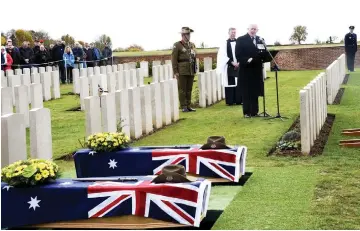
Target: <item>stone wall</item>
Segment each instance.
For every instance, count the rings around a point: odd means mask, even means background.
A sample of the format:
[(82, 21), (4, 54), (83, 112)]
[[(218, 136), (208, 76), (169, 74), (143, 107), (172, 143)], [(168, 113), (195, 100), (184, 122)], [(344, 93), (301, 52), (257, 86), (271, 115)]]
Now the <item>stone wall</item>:
[[(344, 47), (323, 47), (319, 48), (310, 48), (288, 49), (281, 50), (276, 54), (275, 58), (281, 70), (310, 70), (325, 69), (338, 57), (344, 52)], [(155, 60), (161, 60), (163, 64), (167, 60), (171, 59), (171, 55), (154, 55), (150, 56), (128, 57), (114, 57), (114, 63), (118, 63), (137, 62), (146, 61), (151, 62)], [(216, 64), (216, 53), (206, 53), (204, 54), (199, 54), (198, 58), (202, 59), (205, 57), (211, 57)], [(359, 52), (357, 52), (356, 57), (355, 66), (359, 68), (360, 66), (360, 46), (358, 46)]]

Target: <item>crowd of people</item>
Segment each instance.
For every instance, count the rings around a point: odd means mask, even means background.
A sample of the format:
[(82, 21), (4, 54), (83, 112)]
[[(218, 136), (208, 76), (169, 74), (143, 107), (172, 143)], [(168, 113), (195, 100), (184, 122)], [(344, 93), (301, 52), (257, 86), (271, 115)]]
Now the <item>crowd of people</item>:
[(6, 46), (1, 46), (1, 69), (5, 71), (11, 69), (38, 67), (53, 66), (58, 66), (60, 77), (62, 83), (68, 82), (72, 83), (72, 70), (74, 67), (83, 68), (104, 65), (112, 65), (112, 51), (108, 43), (104, 48), (101, 52), (93, 43), (85, 43), (83, 47), (79, 42), (75, 42), (74, 47), (67, 46), (64, 41), (59, 40), (54, 44), (50, 44), (49, 47), (45, 47), (43, 40), (36, 40), (32, 49), (28, 41), (23, 42), (22, 46), (18, 48), (19, 47), (14, 46), (11, 39), (8, 39)]

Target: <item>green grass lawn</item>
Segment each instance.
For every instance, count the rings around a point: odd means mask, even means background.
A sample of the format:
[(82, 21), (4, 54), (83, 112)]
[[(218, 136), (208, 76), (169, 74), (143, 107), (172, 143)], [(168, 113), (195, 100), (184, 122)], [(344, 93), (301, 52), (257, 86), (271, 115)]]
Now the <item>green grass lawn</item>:
[[(277, 120), (268, 121), (261, 118), (242, 119), (242, 109), (238, 106), (226, 107), (224, 101), (204, 109), (198, 109), (196, 113), (181, 114), (179, 122), (157, 132), (134, 143), (134, 146), (146, 145), (203, 144), (210, 135), (225, 135), (228, 144), (240, 144), (248, 147), (247, 166), (247, 171), (253, 173), (244, 187), (238, 186), (217, 186), (213, 187), (209, 205), (209, 209), (226, 209), (215, 225), (213, 229), (360, 229), (360, 224), (360, 174), (360, 161), (357, 155), (359, 151), (338, 147), (341, 129), (355, 127), (360, 127), (360, 105), (359, 101), (360, 91), (360, 74), (353, 74), (347, 86), (344, 97), (341, 105), (334, 105), (329, 107), (329, 112), (336, 114), (335, 124), (323, 155), (314, 158), (308, 157), (297, 158), (285, 157), (266, 157), (267, 152), (290, 126), (299, 114), (299, 91), (321, 71), (280, 71), (279, 76), (280, 98), (280, 110), (282, 115), (291, 118), (285, 121)], [(66, 110), (79, 105), (79, 98), (73, 95), (63, 95), (72, 89), (70, 85), (61, 86), (62, 98), (54, 101), (46, 102), (44, 106), (51, 109), (52, 117), (53, 151), (55, 158), (74, 151), (80, 146), (77, 140), (85, 135), (85, 116), (83, 112), (67, 112)], [(266, 90), (267, 112), (272, 115), (276, 115), (276, 98), (274, 73), (269, 72), (270, 79), (266, 80)], [(65, 172), (63, 177), (75, 177), (74, 162), (65, 161), (56, 161)]]
[[(169, 55), (171, 54), (171, 50), (161, 50), (159, 51), (152, 51), (132, 52), (114, 52), (113, 55), (119, 57), (133, 57), (144, 56)], [(337, 44), (317, 44), (297, 45), (293, 45), (273, 46), (268, 46), (269, 50), (276, 50), (295, 49), (308, 48), (325, 47), (344, 46), (344, 44), (340, 44), (336, 43)], [(217, 52), (218, 48), (197, 48), (198, 53), (200, 54), (213, 53)]]

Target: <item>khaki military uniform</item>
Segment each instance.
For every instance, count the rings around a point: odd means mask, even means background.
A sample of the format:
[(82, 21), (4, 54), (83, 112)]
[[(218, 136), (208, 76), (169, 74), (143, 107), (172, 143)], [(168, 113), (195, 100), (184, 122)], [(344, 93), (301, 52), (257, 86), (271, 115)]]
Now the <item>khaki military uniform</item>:
[(184, 41), (179, 41), (174, 44), (172, 52), (172, 61), (173, 73), (179, 75), (178, 80), (178, 84), (179, 96), (180, 104), (182, 108), (186, 107), (190, 107), (191, 101), (191, 96), (194, 78), (196, 71), (196, 52), (195, 45), (190, 42), (187, 45)]

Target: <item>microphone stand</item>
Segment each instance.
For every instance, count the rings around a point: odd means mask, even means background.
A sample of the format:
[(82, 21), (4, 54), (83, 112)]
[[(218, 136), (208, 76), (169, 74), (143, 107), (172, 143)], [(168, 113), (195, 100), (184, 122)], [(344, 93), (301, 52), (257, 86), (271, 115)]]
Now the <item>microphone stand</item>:
[[(271, 115), (266, 112), (265, 104), (266, 106), (265, 99), (265, 77), (263, 74), (263, 83), (264, 81), (263, 88), (263, 112), (258, 114), (259, 117), (271, 117)], [(264, 69), (264, 64), (262, 64), (263, 66)]]
[(286, 117), (282, 117), (280, 114), (279, 99), (278, 82), (278, 72), (279, 70), (278, 65), (275, 60), (271, 53), (270, 52), (267, 48), (265, 43), (263, 39), (262, 41), (263, 43), (272, 60), (274, 63), (275, 76), (276, 82), (276, 87), (277, 103), (277, 115), (266, 119), (274, 119), (278, 118), (284, 121), (284, 119), (289, 119)]

